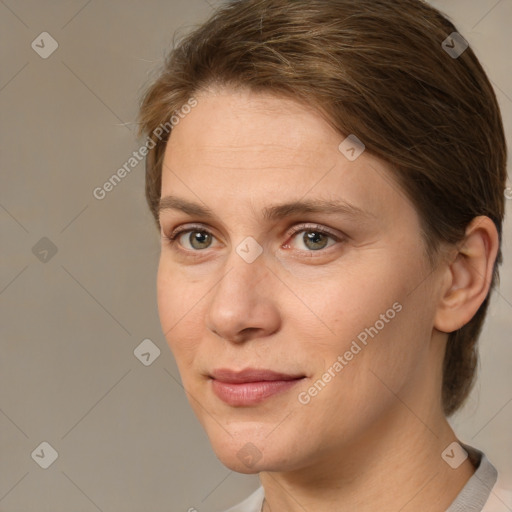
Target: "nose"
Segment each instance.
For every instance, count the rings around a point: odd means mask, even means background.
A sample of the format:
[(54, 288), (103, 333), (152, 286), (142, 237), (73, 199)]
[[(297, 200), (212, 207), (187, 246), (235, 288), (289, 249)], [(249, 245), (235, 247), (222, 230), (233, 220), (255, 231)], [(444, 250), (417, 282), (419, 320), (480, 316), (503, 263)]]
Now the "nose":
[(211, 294), (206, 317), (206, 325), (209, 330), (227, 341), (237, 343), (260, 337), (265, 337), (277, 331), (280, 325), (280, 317), (277, 301), (276, 288), (280, 282), (266, 266), (263, 252), (255, 261), (248, 263), (233, 249), (233, 253), (226, 262), (223, 275)]

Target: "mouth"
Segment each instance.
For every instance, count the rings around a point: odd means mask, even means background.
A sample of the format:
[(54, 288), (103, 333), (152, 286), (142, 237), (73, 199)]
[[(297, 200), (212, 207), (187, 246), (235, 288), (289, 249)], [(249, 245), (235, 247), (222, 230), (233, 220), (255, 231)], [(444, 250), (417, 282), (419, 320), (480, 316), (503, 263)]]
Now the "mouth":
[(229, 405), (234, 406), (246, 406), (258, 404), (271, 397), (289, 390), (307, 377), (306, 376), (281, 373), (263, 369), (249, 369), (239, 371), (235, 371), (227, 369), (217, 369), (212, 371), (210, 377), (212, 384), (212, 389), (216, 396)]

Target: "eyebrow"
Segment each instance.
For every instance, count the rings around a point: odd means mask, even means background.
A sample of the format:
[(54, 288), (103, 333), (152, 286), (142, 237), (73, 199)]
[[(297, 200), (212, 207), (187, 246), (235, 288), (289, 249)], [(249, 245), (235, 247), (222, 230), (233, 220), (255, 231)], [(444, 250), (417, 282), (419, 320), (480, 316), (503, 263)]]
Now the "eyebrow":
[[(357, 218), (378, 218), (375, 214), (362, 209), (345, 201), (331, 201), (316, 199), (312, 200), (302, 200), (279, 204), (271, 205), (263, 208), (262, 213), (263, 219), (267, 221), (273, 221), (298, 215), (315, 213), (336, 214)], [(161, 211), (170, 210), (177, 210), (189, 215), (209, 219), (217, 219), (217, 217), (211, 209), (205, 206), (174, 196), (166, 196), (161, 198), (159, 202), (158, 213), (160, 217)]]

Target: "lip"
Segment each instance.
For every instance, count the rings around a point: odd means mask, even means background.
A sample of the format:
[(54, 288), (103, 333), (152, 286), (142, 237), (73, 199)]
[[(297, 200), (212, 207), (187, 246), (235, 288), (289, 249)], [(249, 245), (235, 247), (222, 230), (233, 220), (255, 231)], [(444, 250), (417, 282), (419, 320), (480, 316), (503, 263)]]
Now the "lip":
[(305, 377), (305, 375), (296, 375), (286, 374), (264, 369), (254, 369), (251, 368), (240, 371), (235, 371), (228, 369), (217, 369), (212, 371), (210, 375), (211, 379), (213, 392), (223, 401), (229, 405), (234, 406), (246, 406), (260, 403), (274, 395), (285, 392), (293, 387)]
[(259, 369), (249, 368), (239, 371), (230, 370), (230, 369), (221, 368), (213, 370), (210, 375), (213, 379), (226, 383), (245, 383), (267, 381), (286, 381), (293, 380), (304, 377), (306, 375), (297, 375), (281, 373), (266, 369)]

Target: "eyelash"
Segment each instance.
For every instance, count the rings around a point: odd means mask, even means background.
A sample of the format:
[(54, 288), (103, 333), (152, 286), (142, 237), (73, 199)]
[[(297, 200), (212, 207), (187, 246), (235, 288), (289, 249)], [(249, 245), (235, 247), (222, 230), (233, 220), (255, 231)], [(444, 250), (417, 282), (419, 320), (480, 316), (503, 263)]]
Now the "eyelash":
[[(302, 232), (316, 232), (314, 233), (325, 235), (337, 242), (341, 242), (343, 239), (319, 225), (315, 224), (309, 224), (307, 225), (301, 225), (296, 227), (286, 234), (287, 238), (293, 237)], [(197, 232), (206, 233), (215, 238), (213, 234), (202, 226), (198, 225), (193, 225), (183, 229), (178, 229), (174, 231), (169, 235), (164, 233), (162, 236), (169, 245), (174, 246), (177, 242), (177, 238), (183, 234), (196, 231)], [(196, 256), (199, 256), (199, 253), (206, 251), (208, 249), (198, 250), (180, 249), (183, 251), (190, 253), (197, 253)], [(329, 247), (315, 251), (301, 251), (299, 252), (316, 253), (321, 253), (326, 251)]]

